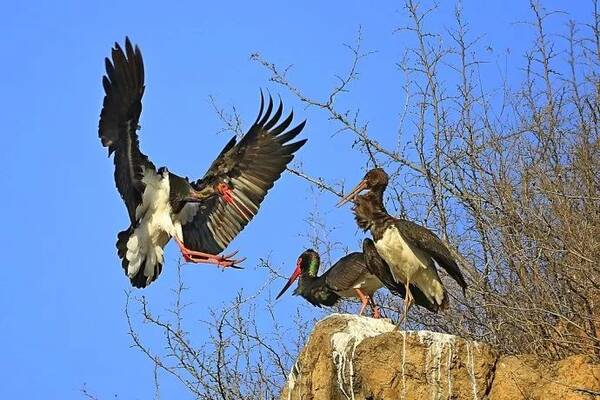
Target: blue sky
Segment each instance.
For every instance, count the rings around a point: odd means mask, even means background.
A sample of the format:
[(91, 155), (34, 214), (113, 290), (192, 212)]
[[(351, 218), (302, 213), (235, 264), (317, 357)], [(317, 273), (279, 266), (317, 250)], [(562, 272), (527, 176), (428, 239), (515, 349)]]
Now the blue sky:
[[(136, 351), (131, 349), (123, 312), (127, 283), (114, 248), (116, 233), (127, 226), (127, 214), (113, 184), (113, 166), (97, 137), (97, 123), (102, 100), (103, 57), (107, 56), (114, 41), (122, 42), (126, 34), (142, 48), (146, 67), (146, 87), (140, 133), (142, 148), (157, 165), (168, 165), (171, 171), (192, 177), (201, 176), (230, 136), (217, 133), (222, 126), (212, 109), (207, 96), (213, 95), (224, 106), (236, 105), (247, 127), (257, 113), (260, 87), (281, 95), (288, 110), (293, 108), (298, 120), (309, 119), (302, 136), (310, 140), (297, 156), (307, 172), (354, 184), (363, 173), (364, 160), (350, 149), (352, 138), (348, 135), (333, 135), (337, 126), (315, 110), (307, 110), (286, 91), (270, 83), (264, 69), (248, 59), (254, 51), (282, 66), (294, 64), (290, 77), (311, 96), (323, 96), (335, 82), (335, 75), (345, 72), (350, 56), (341, 43), (353, 42), (358, 26), (362, 25), (365, 49), (378, 51), (366, 60), (359, 80), (345, 106), (361, 108), (361, 115), (370, 122), (370, 130), (385, 142), (386, 134), (395, 134), (402, 104), (402, 76), (394, 65), (410, 39), (393, 31), (407, 21), (400, 2), (382, 1), (375, 7), (359, 1), (331, 2), (216, 2), (182, 1), (168, 5), (164, 2), (71, 2), (5, 1), (0, 6), (0, 116), (3, 142), (0, 153), (3, 168), (2, 209), (3, 276), (0, 283), (0, 398), (82, 398), (79, 390), (84, 383), (101, 398), (145, 399), (152, 397), (152, 366)], [(252, 293), (265, 277), (254, 269), (260, 257), (270, 256), (273, 264), (290, 273), (297, 256), (307, 245), (305, 219), (316, 203), (308, 184), (288, 174), (279, 181), (264, 203), (258, 216), (230, 247), (248, 258), (245, 271), (221, 271), (209, 266), (185, 266), (184, 276), (191, 293), (193, 323), (207, 315), (207, 307), (229, 301), (240, 287)], [(488, 52), (492, 77), (495, 63), (510, 49), (509, 79), (518, 78), (520, 57), (531, 35), (525, 26), (514, 23), (530, 17), (525, 1), (464, 1), (465, 16), (474, 32), (484, 35), (477, 48)], [(334, 209), (335, 199), (325, 194), (317, 198), (319, 207), (335, 228), (333, 237), (353, 249), (360, 240), (348, 211)], [(144, 293), (153, 304), (167, 304), (175, 281), (176, 247), (169, 244), (162, 276)], [(547, 8), (564, 10), (579, 21), (588, 21), (591, 9), (586, 2), (546, 1)], [(450, 26), (453, 7), (444, 5), (429, 22), (433, 26)], [(284, 317), (301, 300), (288, 296), (276, 305)], [(168, 394), (183, 394), (167, 377), (164, 387)], [(555, 26), (562, 26), (569, 16), (557, 16)], [(279, 282), (270, 290), (277, 294)]]

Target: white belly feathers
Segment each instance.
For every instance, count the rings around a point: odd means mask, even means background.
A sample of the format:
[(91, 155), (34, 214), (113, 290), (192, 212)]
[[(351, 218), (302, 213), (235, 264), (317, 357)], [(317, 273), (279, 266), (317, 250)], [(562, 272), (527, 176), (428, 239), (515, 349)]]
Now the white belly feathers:
[(400, 281), (405, 282), (407, 278), (412, 276), (420, 269), (427, 269), (427, 259), (423, 259), (411, 249), (406, 242), (396, 227), (392, 226), (385, 231), (382, 238), (375, 242), (375, 246), (381, 256), (388, 264), (395, 279)]
[(375, 247), (382, 258), (387, 262), (390, 267), (391, 272), (397, 282), (406, 283), (408, 279), (411, 284), (418, 286), (425, 295), (439, 304), (442, 302), (444, 295), (444, 289), (438, 276), (435, 267), (433, 259), (427, 254), (417, 248), (409, 246), (395, 226), (391, 226), (385, 231), (382, 238), (375, 242)]
[(128, 241), (126, 257), (129, 262), (127, 275), (131, 278), (137, 274), (142, 265), (145, 265), (144, 276), (151, 277), (154, 273), (156, 264), (163, 264), (163, 248), (167, 243), (171, 236), (180, 235), (181, 227), (173, 224), (169, 199), (170, 186), (168, 177), (156, 173), (152, 170), (144, 170), (143, 182), (146, 186), (142, 198), (142, 203), (136, 208), (136, 217), (141, 219)]

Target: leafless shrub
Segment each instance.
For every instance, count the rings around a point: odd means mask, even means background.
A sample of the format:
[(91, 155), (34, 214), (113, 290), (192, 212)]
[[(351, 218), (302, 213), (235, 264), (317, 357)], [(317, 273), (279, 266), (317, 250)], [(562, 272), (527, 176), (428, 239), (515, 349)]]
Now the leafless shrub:
[[(509, 353), (533, 353), (551, 359), (575, 353), (600, 354), (600, 176), (599, 97), (600, 23), (597, 0), (593, 2), (592, 22), (583, 25), (570, 21), (563, 36), (548, 33), (547, 20), (556, 16), (531, 0), (531, 27), (537, 37), (525, 57), (521, 83), (509, 86), (505, 79), (500, 88), (488, 88), (480, 77), (489, 72), (477, 47), (479, 38), (472, 35), (458, 6), (453, 30), (434, 32), (427, 27), (428, 18), (433, 11), (412, 0), (404, 1), (410, 23), (397, 33), (414, 37), (417, 46), (405, 49), (404, 57), (396, 63), (405, 80), (403, 88), (406, 101), (400, 112), (400, 127), (395, 147), (381, 145), (383, 136), (370, 133), (367, 122), (359, 120), (359, 99), (352, 99), (357, 109), (339, 109), (339, 96), (350, 96), (350, 86), (357, 78), (361, 61), (371, 53), (362, 49), (361, 33), (351, 49), (350, 70), (333, 89), (318, 98), (309, 96), (289, 80), (289, 73), (256, 53), (251, 57), (270, 73), (270, 80), (284, 87), (316, 112), (323, 112), (339, 124), (339, 131), (355, 136), (355, 149), (365, 154), (370, 165), (384, 166), (393, 178), (387, 201), (391, 210), (431, 227), (455, 249), (472, 284), (466, 299), (455, 294), (452, 310), (440, 315), (415, 312), (410, 322), (414, 326), (446, 331), (490, 343)], [(340, 187), (299, 170), (292, 171), (320, 188), (339, 195)], [(398, 310), (397, 299), (383, 299), (391, 310)]]
[[(511, 85), (501, 76), (501, 87), (489, 88), (482, 77), (491, 72), (476, 36), (471, 33), (460, 8), (456, 7), (454, 28), (434, 33), (428, 26), (428, 18), (435, 8), (427, 9), (414, 0), (404, 0), (409, 24), (396, 32), (400, 35), (412, 35), (417, 46), (406, 48), (397, 64), (405, 100), (398, 111), (399, 130), (392, 147), (388, 136), (372, 133), (359, 114), (360, 99), (353, 99), (351, 90), (363, 60), (373, 53), (362, 49), (362, 31), (350, 49), (351, 61), (347, 73), (339, 77), (337, 85), (319, 97), (311, 97), (288, 78), (289, 72), (255, 53), (251, 58), (268, 70), (270, 80), (287, 89), (315, 113), (324, 113), (339, 125), (337, 131), (355, 138), (354, 149), (364, 155), (367, 166), (383, 166), (392, 178), (386, 201), (391, 212), (418, 221), (434, 230), (454, 249), (471, 284), (466, 299), (451, 287), (452, 308), (438, 315), (412, 308), (407, 326), (446, 332), (492, 344), (505, 353), (531, 353), (554, 360), (577, 352), (600, 356), (600, 138), (598, 119), (600, 115), (600, 15), (597, 1), (593, 1), (592, 21), (582, 25), (570, 20), (563, 36), (547, 32), (547, 19), (560, 17), (531, 1), (531, 27), (537, 36), (524, 58), (521, 82)], [(275, 318), (270, 302), (258, 293), (246, 297), (241, 291), (229, 304), (211, 310), (211, 319), (200, 322), (209, 339), (198, 343), (185, 318), (184, 284), (180, 281), (167, 317), (154, 314), (145, 299), (129, 296), (125, 311), (133, 344), (154, 363), (156, 392), (161, 371), (180, 381), (196, 399), (276, 399), (289, 370), (314, 321), (308, 321), (296, 311), (293, 341)], [(324, 256), (324, 265), (347, 247), (336, 240), (317, 202), (307, 219), (307, 238)], [(337, 170), (327, 177), (314, 177), (297, 164), (288, 171), (308, 181), (317, 190), (340, 197), (344, 188)], [(210, 101), (226, 130), (242, 135), (242, 123), (235, 109), (224, 111), (212, 97)], [(393, 296), (379, 298), (388, 317), (397, 320), (401, 303)], [(265, 259), (262, 266), (268, 274), (264, 288), (283, 274)], [(150, 348), (144, 335), (155, 333), (163, 336), (160, 349)], [(338, 102), (343, 95), (357, 105), (355, 109), (342, 109)], [(257, 320), (257, 307), (267, 320)], [(347, 310), (354, 305), (343, 304), (337, 310)]]
[[(149, 358), (155, 367), (155, 390), (160, 391), (158, 374), (164, 372), (177, 380), (197, 399), (249, 399), (273, 399), (277, 397), (296, 355), (306, 339), (312, 321), (305, 321), (296, 313), (293, 335), (282, 327), (275, 316), (271, 302), (261, 303), (259, 299), (265, 286), (252, 295), (246, 296), (240, 291), (230, 303), (210, 310), (210, 320), (200, 321), (201, 328), (195, 327), (194, 332), (200, 332), (208, 339), (197, 344), (197, 336), (187, 330), (191, 324), (185, 313), (186, 304), (184, 299), (186, 288), (179, 273), (179, 284), (174, 290), (173, 306), (163, 316), (155, 315), (144, 297), (135, 297), (128, 293), (125, 313), (133, 346)], [(158, 340), (148, 340), (147, 336), (158, 335)], [(262, 320), (258, 318), (257, 309), (259, 307)], [(268, 261), (263, 261), (264, 267), (268, 269)], [(160, 343), (153, 349), (150, 343)]]

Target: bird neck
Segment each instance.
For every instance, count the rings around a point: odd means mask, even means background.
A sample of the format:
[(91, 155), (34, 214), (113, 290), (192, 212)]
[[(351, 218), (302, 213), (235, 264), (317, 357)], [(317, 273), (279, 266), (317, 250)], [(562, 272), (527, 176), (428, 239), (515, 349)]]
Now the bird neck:
[(303, 295), (309, 292), (319, 278), (318, 274), (318, 270), (320, 265), (320, 261), (318, 257), (312, 255), (308, 255), (302, 260), (301, 269), (301, 273), (299, 278), (299, 282), (297, 290), (298, 294)]
[(373, 199), (374, 199), (373, 204), (373, 214), (382, 214), (389, 215), (385, 207), (384, 203), (383, 198), (385, 187), (382, 187), (371, 190), (374, 194)]
[(305, 261), (305, 265), (303, 266), (302, 271), (301, 277), (310, 278), (317, 278), (318, 271), (320, 266), (320, 260), (316, 257), (310, 257)]
[(302, 297), (315, 306), (321, 306), (323, 305), (330, 306), (336, 303), (339, 298), (339, 296), (330, 289), (326, 284), (324, 276), (312, 276), (308, 274), (300, 277), (299, 285), (293, 293)]
[(355, 215), (355, 219), (359, 227), (365, 231), (372, 228), (373, 226), (390, 217), (384, 205), (383, 198), (383, 194), (384, 188), (380, 189), (372, 189), (370, 193), (358, 199), (358, 200), (353, 210)]

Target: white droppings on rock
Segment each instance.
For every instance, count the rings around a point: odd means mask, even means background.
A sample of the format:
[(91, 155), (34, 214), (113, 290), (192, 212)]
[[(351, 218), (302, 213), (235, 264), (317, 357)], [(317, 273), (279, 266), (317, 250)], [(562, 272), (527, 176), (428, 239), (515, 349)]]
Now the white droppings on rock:
[[(356, 347), (366, 338), (374, 337), (394, 330), (397, 327), (388, 320), (382, 319), (376, 319), (354, 315), (342, 315), (347, 322), (346, 327), (342, 330), (333, 334), (331, 338), (332, 352), (332, 356), (337, 372), (337, 379), (340, 389), (346, 398), (354, 400), (353, 381), (353, 365), (352, 363)], [(346, 371), (347, 367), (349, 377), (346, 383)], [(341, 315), (333, 313), (331, 317)], [(348, 387), (348, 393), (346, 390), (346, 384)]]
[(406, 399), (406, 376), (405, 372), (406, 352), (406, 331), (401, 331), (403, 339), (402, 351), (401, 372), (402, 384), (402, 388), (401, 399), (404, 400)]
[(448, 351), (448, 355), (447, 362), (446, 367), (447, 365), (447, 374), (448, 394), (448, 398), (452, 398), (452, 375), (451, 371), (453, 354), (453, 347), (450, 347)]
[[(427, 331), (399, 331), (403, 338), (394, 335), (393, 343), (402, 348), (400, 371), (401, 376), (395, 376), (392, 380), (401, 379), (396, 385), (394, 398), (401, 400), (411, 398), (409, 386), (416, 382), (420, 385), (425, 385), (424, 389), (428, 399), (437, 400), (448, 399), (466, 395), (474, 400), (479, 400), (479, 394), (475, 358), (484, 348), (481, 343), (466, 341), (452, 335)], [(335, 318), (334, 329), (328, 328), (329, 340), (334, 371), (329, 370), (333, 375), (333, 389), (342, 394), (345, 400), (355, 400), (356, 393), (361, 392), (354, 369), (356, 360), (355, 356), (356, 348), (366, 339), (392, 332), (399, 328), (388, 320), (370, 318), (345, 314), (333, 314), (316, 324), (315, 332), (319, 325), (330, 318)], [(300, 382), (305, 379), (300, 373), (300, 366), (296, 364), (289, 373), (287, 385), (287, 400), (303, 398), (300, 392), (304, 386)]]
[(300, 371), (299, 372), (298, 362), (296, 361), (293, 366), (288, 376), (287, 382), (288, 390), (288, 400), (291, 400), (292, 393), (295, 387)]
[(475, 374), (474, 357), (472, 346), (475, 345), (475, 348), (477, 348), (478, 344), (477, 342), (467, 342), (466, 345), (467, 355), (467, 359), (468, 365), (466, 366), (468, 371), (472, 389), (473, 400), (478, 400), (478, 387)]
[(445, 366), (446, 370), (446, 394), (445, 398), (451, 398), (452, 392), (451, 365), (454, 348), (456, 341), (456, 337), (452, 335), (428, 331), (410, 332), (416, 335), (421, 343), (427, 347), (425, 371), (429, 373), (428, 380), (431, 385), (431, 400), (440, 400), (443, 394), (442, 371), (442, 358), (445, 350), (447, 355)]

